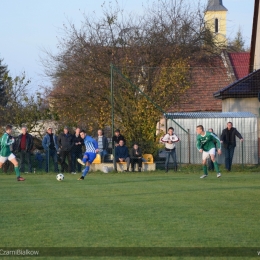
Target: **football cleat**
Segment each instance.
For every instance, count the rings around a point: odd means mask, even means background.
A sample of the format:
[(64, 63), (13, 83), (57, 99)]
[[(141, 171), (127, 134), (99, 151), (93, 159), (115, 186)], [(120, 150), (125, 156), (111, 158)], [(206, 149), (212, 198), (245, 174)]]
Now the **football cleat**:
[(78, 163), (84, 166), (85, 166), (84, 162), (79, 158), (77, 160)]

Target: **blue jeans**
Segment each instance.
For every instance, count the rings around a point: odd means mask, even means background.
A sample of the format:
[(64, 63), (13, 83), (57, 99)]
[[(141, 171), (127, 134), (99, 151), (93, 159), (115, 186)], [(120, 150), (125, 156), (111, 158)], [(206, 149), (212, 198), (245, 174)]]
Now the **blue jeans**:
[(50, 157), (52, 158), (54, 165), (54, 170), (57, 174), (59, 172), (57, 158), (57, 152), (56, 150), (52, 150), (50, 149), (44, 152), (46, 152), (46, 158), (45, 171), (48, 172), (49, 172), (49, 163)]
[(99, 153), (101, 157), (101, 161), (103, 164), (105, 156), (106, 155), (108, 154), (106, 150), (104, 150), (100, 152)]
[(176, 171), (177, 167), (177, 163), (176, 154), (176, 149), (171, 149), (173, 150), (166, 151), (166, 155), (165, 168), (168, 169), (169, 159), (170, 161), (170, 156), (172, 157), (173, 161), (174, 168)]
[(234, 153), (235, 147), (231, 145), (226, 148), (225, 149), (225, 167), (229, 172), (231, 169), (231, 167)]

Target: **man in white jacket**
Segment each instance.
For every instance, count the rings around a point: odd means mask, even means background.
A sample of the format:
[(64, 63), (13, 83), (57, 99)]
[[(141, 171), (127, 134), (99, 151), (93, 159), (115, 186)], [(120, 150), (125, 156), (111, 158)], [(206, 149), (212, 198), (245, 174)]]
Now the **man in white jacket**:
[(179, 142), (179, 138), (177, 136), (174, 132), (173, 126), (168, 128), (168, 133), (161, 138), (161, 142), (165, 144), (166, 157), (165, 166), (165, 171), (168, 172), (168, 167), (170, 156), (172, 156), (173, 162), (174, 170), (177, 171), (177, 165), (176, 154), (175, 143), (178, 142)]

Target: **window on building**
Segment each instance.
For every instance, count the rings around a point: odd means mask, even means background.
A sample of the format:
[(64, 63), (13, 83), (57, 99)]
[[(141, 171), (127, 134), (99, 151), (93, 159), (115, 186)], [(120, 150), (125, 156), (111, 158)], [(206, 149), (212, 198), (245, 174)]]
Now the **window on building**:
[(215, 33), (218, 33), (219, 29), (219, 22), (217, 17), (215, 20)]

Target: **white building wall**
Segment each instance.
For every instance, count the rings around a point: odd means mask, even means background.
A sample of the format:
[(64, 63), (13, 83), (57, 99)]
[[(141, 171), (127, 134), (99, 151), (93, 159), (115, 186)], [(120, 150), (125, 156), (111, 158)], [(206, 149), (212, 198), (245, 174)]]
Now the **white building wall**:
[(230, 98), (222, 100), (222, 112), (235, 112), (246, 111), (250, 112), (255, 115), (256, 115), (258, 123), (258, 136), (260, 139), (260, 103), (258, 99), (259, 98)]
[[(258, 147), (257, 124), (257, 117), (246, 118), (230, 117), (224, 118), (196, 118), (174, 119), (177, 123), (187, 130), (189, 129), (189, 135), (182, 130), (175, 124), (173, 120), (168, 119), (167, 126), (168, 127), (172, 126), (175, 130), (175, 132), (181, 140), (176, 146), (177, 150), (177, 157), (179, 162), (183, 163), (200, 164), (202, 160), (202, 155), (198, 151), (196, 147), (196, 136), (197, 138), (196, 129), (196, 125), (203, 125), (206, 131), (209, 128), (213, 128), (215, 133), (220, 137), (223, 129), (227, 127), (227, 122), (232, 122), (234, 127), (240, 132), (244, 139), (243, 144), (237, 137), (236, 141), (237, 145), (235, 151), (233, 162), (235, 164), (258, 164)], [(218, 163), (224, 164), (224, 150), (222, 156), (218, 156)]]

